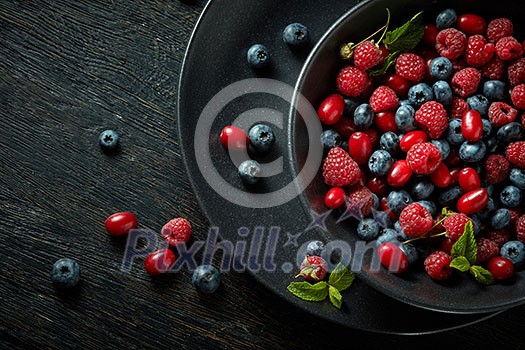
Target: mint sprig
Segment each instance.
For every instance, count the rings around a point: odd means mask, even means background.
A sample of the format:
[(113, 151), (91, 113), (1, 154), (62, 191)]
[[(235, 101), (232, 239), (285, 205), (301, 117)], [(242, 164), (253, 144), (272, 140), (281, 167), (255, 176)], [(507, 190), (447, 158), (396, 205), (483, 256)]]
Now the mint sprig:
[(353, 282), (355, 278), (355, 274), (347, 269), (345, 266), (339, 263), (332, 272), (329, 277), (328, 282), (324, 281), (320, 281), (313, 284), (308, 282), (291, 282), (287, 288), (292, 294), (301, 299), (308, 301), (320, 301), (324, 300), (328, 297), (332, 304), (339, 309), (342, 307), (342, 296), (340, 292), (348, 288)]

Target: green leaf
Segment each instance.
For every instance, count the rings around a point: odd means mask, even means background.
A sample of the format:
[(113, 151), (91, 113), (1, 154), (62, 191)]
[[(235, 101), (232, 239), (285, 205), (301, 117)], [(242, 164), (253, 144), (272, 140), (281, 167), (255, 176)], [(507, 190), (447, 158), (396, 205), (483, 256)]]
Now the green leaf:
[(343, 264), (339, 263), (331, 273), (329, 277), (328, 284), (333, 287), (337, 289), (339, 292), (344, 290), (348, 288), (353, 282), (355, 278), (355, 274), (347, 269)]
[(339, 309), (341, 308), (342, 302), (342, 296), (338, 290), (334, 287), (333, 286), (329, 286), (329, 298), (333, 305)]
[(395, 62), (400, 52), (396, 51), (397, 52), (390, 53), (385, 59), (382, 66), (378, 68), (372, 69), (374, 70), (369, 70), (368, 73), (371, 76), (376, 76), (385, 74), (388, 70)]
[(452, 268), (454, 268), (462, 272), (465, 272), (469, 270), (471, 266), (468, 260), (464, 256), (460, 256), (455, 258), (451, 261), (450, 266)]
[(314, 284), (307, 282), (291, 282), (287, 288), (291, 293), (300, 298), (307, 301), (321, 301), (327, 298), (328, 292), (328, 285), (325, 281), (321, 281)]
[(478, 265), (474, 265), (470, 267), (470, 272), (475, 278), (479, 283), (487, 285), (490, 284), (494, 283), (494, 278), (492, 274), (489, 271)]
[(474, 234), (473, 226), (470, 220), (465, 226), (464, 231), (460, 238), (456, 241), (452, 247), (451, 252), (451, 256), (454, 258), (462, 256), (466, 258), (471, 265), (475, 263), (477, 258), (477, 246)]
[(420, 41), (424, 34), (424, 25), (421, 11), (410, 20), (401, 26), (391, 31), (387, 32), (383, 41), (386, 47), (392, 52), (398, 51), (401, 52), (407, 52), (412, 50)]

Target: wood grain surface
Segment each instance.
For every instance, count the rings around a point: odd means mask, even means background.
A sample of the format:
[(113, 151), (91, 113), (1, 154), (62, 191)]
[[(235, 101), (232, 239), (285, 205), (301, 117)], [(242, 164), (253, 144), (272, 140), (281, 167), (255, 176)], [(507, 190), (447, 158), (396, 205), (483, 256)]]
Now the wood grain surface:
[[(454, 344), (479, 349), (488, 343), (515, 350), (523, 346), (524, 307), (513, 309), (480, 324), (442, 334), (411, 337), (375, 334), (353, 330), (318, 319), (288, 304), (262, 287), (248, 274), (229, 273), (224, 276), (224, 284), (215, 295), (203, 297), (193, 289), (188, 272), (154, 278), (148, 277), (137, 260), (130, 273), (120, 272), (125, 240), (112, 239), (104, 232), (103, 221), (112, 212), (128, 210), (137, 214), (142, 227), (158, 231), (170, 217), (185, 216), (193, 223), (195, 238), (204, 239), (208, 225), (193, 195), (182, 161), (176, 133), (176, 99), (178, 78), (187, 41), (206, 1), (130, 0), (80, 0), (76, 1), (0, 0), (0, 348), (41, 349), (89, 348), (96, 349), (190, 348), (195, 349), (280, 349), (323, 348), (338, 344), (352, 348), (363, 342), (368, 349), (442, 348)], [(74, 257), (82, 265), (82, 280), (78, 289), (66, 293), (58, 291), (51, 285), (49, 275), (52, 263), (60, 257)], [(117, 129), (121, 136), (121, 149), (113, 156), (102, 154), (97, 143), (98, 133), (107, 128)]]

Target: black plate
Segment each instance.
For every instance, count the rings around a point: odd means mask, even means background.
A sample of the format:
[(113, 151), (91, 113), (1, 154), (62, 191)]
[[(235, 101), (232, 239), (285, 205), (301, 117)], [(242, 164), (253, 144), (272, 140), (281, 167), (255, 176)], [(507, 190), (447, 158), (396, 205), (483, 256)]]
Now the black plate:
[[(356, 1), (334, 0), (328, 5), (315, 0), (288, 1), (268, 0), (250, 1), (249, 5), (244, 0), (214, 0), (207, 5), (194, 31), (187, 50), (179, 84), (178, 117), (179, 136), (186, 166), (197, 197), (211, 224), (219, 228), (222, 239), (236, 243), (242, 239), (238, 228), (247, 227), (250, 233), (245, 239), (251, 242), (256, 227), (264, 228), (261, 252), (258, 262), (269, 265), (253, 273), (256, 279), (280, 296), (301, 308), (326, 319), (355, 328), (381, 332), (413, 334), (427, 333), (464, 326), (490, 317), (495, 314), (457, 315), (433, 312), (405, 304), (388, 297), (358, 280), (343, 294), (344, 306), (340, 311), (327, 301), (315, 303), (303, 301), (291, 295), (285, 288), (297, 272), (297, 250), (288, 234), (297, 235), (298, 245), (320, 237), (321, 231), (317, 229), (307, 229), (312, 220), (305, 210), (300, 196), (278, 206), (254, 209), (232, 203), (216, 192), (226, 190), (234, 193), (234, 189), (247, 191), (238, 193), (242, 198), (249, 197), (248, 192), (240, 182), (235, 167), (227, 153), (219, 144), (218, 136), (223, 126), (231, 124), (238, 115), (255, 108), (270, 108), (286, 116), (291, 105), (273, 94), (278, 90), (262, 93), (250, 93), (250, 87), (271, 88), (272, 84), (245, 84), (232, 92), (243, 95), (235, 99), (230, 95), (223, 101), (211, 98), (233, 83), (258, 76), (278, 80), (293, 88), (308, 52), (292, 53), (282, 42), (281, 29), (293, 20), (309, 26), (314, 43), (344, 13), (357, 3)], [(257, 74), (246, 65), (245, 52), (250, 45), (257, 42), (265, 44), (272, 52), (273, 66)], [(265, 179), (250, 192), (273, 192), (292, 182), (293, 169), (286, 158), (282, 173)], [(277, 142), (274, 151), (267, 158), (287, 157), (291, 148), (287, 136), (288, 131), (284, 120), (284, 129), (276, 128)], [(205, 140), (201, 140), (203, 115), (214, 109), (219, 109)], [(200, 167), (197, 158), (201, 159), (206, 147), (213, 166)], [(274, 258), (262, 259), (265, 246), (275, 246)], [(272, 243), (271, 227), (277, 227), (277, 241)], [(210, 181), (210, 174), (219, 176), (223, 181)]]

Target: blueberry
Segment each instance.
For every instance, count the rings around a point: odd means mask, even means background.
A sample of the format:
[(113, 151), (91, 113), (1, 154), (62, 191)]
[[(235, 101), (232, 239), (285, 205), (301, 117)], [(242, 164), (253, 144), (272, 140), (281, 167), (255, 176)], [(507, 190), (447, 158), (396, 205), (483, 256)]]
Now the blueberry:
[(387, 175), (394, 161), (389, 152), (382, 150), (376, 150), (371, 156), (368, 161), (368, 165), (369, 169), (374, 175), (381, 176)]
[(496, 137), (502, 142), (506, 143), (510, 143), (514, 141), (520, 141), (523, 137), (523, 129), (520, 123), (515, 122), (511, 122), (502, 126), (498, 129)]
[(74, 260), (67, 258), (63, 258), (56, 261), (53, 266), (51, 274), (51, 278), (56, 287), (63, 288), (69, 288), (73, 287), (77, 285), (80, 279), (80, 265)]
[(511, 207), (516, 207), (521, 204), (522, 199), (522, 195), (521, 191), (518, 187), (511, 185), (510, 185), (506, 187), (500, 192), (500, 201), (504, 206)]
[(456, 12), (452, 9), (449, 8), (444, 10), (437, 15), (436, 20), (436, 27), (441, 30), (447, 28), (453, 27), (456, 24), (457, 20), (457, 16)]
[(306, 45), (309, 41), (309, 32), (306, 26), (300, 23), (292, 23), (285, 27), (283, 31), (282, 37), (284, 42), (291, 47), (302, 47)]
[(501, 247), (500, 251), (500, 255), (512, 261), (515, 266), (520, 266), (524, 264), (525, 260), (525, 246), (522, 242), (518, 241), (508, 241)]
[(478, 214), (473, 214), (475, 215), (471, 215), (471, 220), (472, 218), (473, 224), (474, 234), (476, 235), (480, 232), (482, 225), (482, 221)]
[(470, 142), (466, 141), (461, 144), (459, 151), (459, 156), (462, 161), (470, 163), (480, 162), (485, 156), (487, 151), (486, 144), (482, 141), (474, 142)]
[(460, 187), (456, 185), (457, 186), (454, 186), (450, 187), (439, 194), (438, 199), (438, 203), (442, 206), (450, 206), (455, 205), (457, 201), (463, 194), (463, 192)]
[(378, 196), (374, 193), (372, 193), (373, 203), (373, 207), (376, 211), (377, 210), (379, 209), (380, 201)]
[(447, 159), (450, 154), (451, 149), (449, 144), (446, 140), (440, 139), (442, 140), (431, 140), (431, 143), (435, 145), (438, 149), (441, 155), (442, 159), (443, 160)]
[(489, 120), (485, 119), (482, 119), (483, 130), (482, 137), (482, 138), (486, 138), (489, 137), (492, 131), (492, 124)]
[(391, 191), (389, 195), (388, 194), (387, 204), (389, 209), (393, 211), (396, 215), (399, 215), (404, 208), (409, 204), (413, 202), (413, 201), (410, 195), (405, 190), (401, 190), (399, 191)]
[(404, 132), (404, 133), (418, 129), (417, 128), (417, 124), (414, 117), (415, 115), (415, 109), (410, 105), (401, 105), (397, 110), (395, 114), (395, 120), (396, 124), (400, 131)]
[(434, 97), (432, 89), (428, 84), (424, 83), (419, 83), (409, 88), (408, 94), (408, 98), (411, 105), (419, 107), (426, 102), (434, 100)]
[(247, 54), (247, 60), (249, 65), (253, 68), (259, 69), (268, 66), (270, 61), (270, 54), (268, 50), (264, 45), (260, 44), (254, 44), (248, 49)]
[(431, 61), (430, 66), (430, 73), (432, 77), (438, 80), (447, 80), (452, 77), (453, 71), (453, 66), (452, 62), (448, 59), (444, 57), (437, 57)]
[(487, 115), (488, 109), (490, 104), (488, 99), (484, 95), (478, 94), (467, 98), (467, 102), (468, 108), (472, 110), (476, 110), (481, 116), (483, 116)]
[(258, 152), (263, 153), (270, 151), (275, 141), (275, 137), (272, 129), (268, 125), (262, 124), (256, 124), (251, 127), (248, 133), (248, 136), (250, 140), (250, 144), (253, 149)]
[(491, 226), (495, 229), (502, 229), (509, 225), (511, 218), (511, 214), (509, 210), (504, 208), (495, 211), (492, 216), (490, 220), (490, 222)]
[(411, 192), (413, 198), (417, 200), (429, 198), (434, 190), (434, 186), (431, 181), (427, 178), (426, 178), (421, 177), (414, 181)]
[(500, 143), (497, 137), (491, 137), (486, 140), (487, 151), (490, 153), (497, 153), (497, 150), (500, 145)]
[(325, 247), (323, 242), (318, 240), (314, 241), (309, 242), (306, 248), (306, 255), (309, 256), (320, 256), (323, 252)]
[(380, 148), (390, 153), (391, 154), (396, 154), (400, 149), (399, 145), (400, 139), (398, 135), (396, 133), (392, 132), (386, 132), (380, 136)]
[(345, 105), (344, 110), (344, 115), (351, 116), (353, 116), (356, 109), (359, 105), (359, 102), (351, 98), (345, 97), (344, 100)]
[(432, 216), (435, 216), (437, 213), (437, 208), (436, 204), (432, 201), (426, 200), (420, 200), (422, 201), (417, 202), (424, 207), (430, 212)]
[(436, 101), (446, 106), (450, 105), (452, 101), (452, 90), (450, 86), (446, 81), (441, 80), (434, 83), (432, 88), (434, 96)]
[(462, 134), (461, 129), (461, 119), (456, 118), (449, 120), (449, 125), (447, 135), (447, 141), (452, 145), (458, 145), (464, 142), (465, 142), (465, 140)]
[(261, 175), (262, 171), (260, 165), (257, 161), (253, 160), (246, 160), (240, 164), (238, 169), (239, 175), (243, 183), (250, 185), (255, 184), (260, 180)]
[(99, 144), (103, 151), (108, 152), (112, 151), (116, 149), (119, 143), (119, 136), (115, 131), (111, 130), (105, 130), (100, 133), (99, 138)]
[(389, 242), (399, 242), (400, 234), (400, 233), (393, 229), (388, 228), (382, 230), (380, 235), (377, 239), (376, 242), (376, 246), (379, 247), (382, 243)]
[(369, 218), (367, 218), (360, 221), (357, 227), (357, 235), (360, 239), (368, 241), (375, 239), (379, 234), (379, 227), (378, 223), (374, 220)]
[(504, 82), (497, 80), (489, 80), (484, 83), (483, 88), (483, 93), (489, 100), (493, 100), (500, 101), (505, 99), (506, 97), (506, 85)]
[(192, 283), (195, 288), (200, 292), (205, 294), (209, 294), (215, 292), (218, 288), (221, 281), (221, 277), (219, 271), (214, 267), (210, 265), (201, 265), (196, 268), (193, 273), (192, 278)]
[(497, 210), (497, 206), (495, 201), (493, 199), (489, 197), (489, 199), (487, 203), (477, 214), (481, 220), (485, 221), (487, 219), (493, 214), (493, 212)]
[(330, 129), (329, 130), (325, 130), (321, 135), (320, 139), (324, 150), (327, 151), (332, 148), (338, 146), (340, 146), (342, 140), (338, 132), (334, 130)]
[(354, 122), (357, 127), (363, 130), (365, 130), (369, 128), (372, 124), (375, 116), (373, 111), (370, 106), (371, 105), (366, 104), (362, 104), (358, 106), (354, 112)]
[(513, 185), (521, 189), (521, 190), (525, 190), (525, 169), (512, 168), (510, 172), (509, 177), (510, 180)]
[(406, 243), (408, 244), (403, 244), (399, 245), (400, 249), (401, 249), (407, 258), (409, 263), (414, 263), (418, 258), (418, 252), (415, 246), (411, 243)]
[(403, 106), (407, 105), (411, 106), (410, 101), (407, 99), (400, 99), (399, 102), (399, 106)]
[(404, 233), (404, 232), (399, 221), (400, 220), (396, 221), (394, 225), (394, 229), (398, 232), (398, 240), (401, 241), (405, 241), (409, 239), (410, 239), (410, 237)]

